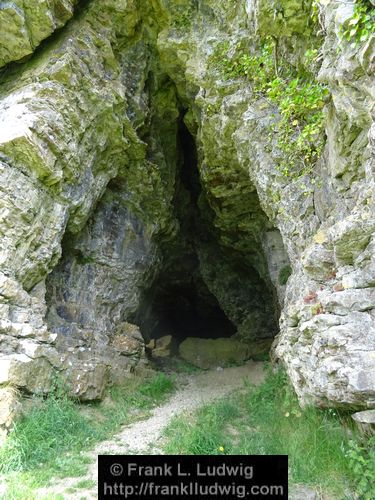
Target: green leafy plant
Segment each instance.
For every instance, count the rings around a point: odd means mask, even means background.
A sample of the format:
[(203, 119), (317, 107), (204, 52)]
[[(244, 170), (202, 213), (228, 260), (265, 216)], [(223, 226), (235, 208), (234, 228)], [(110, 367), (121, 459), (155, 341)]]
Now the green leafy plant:
[(370, 36), (375, 34), (375, 9), (369, 0), (357, 0), (354, 9), (354, 15), (346, 22), (342, 28), (341, 33), (344, 38), (352, 43), (352, 48), (368, 40)]
[[(285, 61), (280, 61), (277, 52), (278, 41), (268, 36), (262, 43), (258, 54), (252, 55), (239, 45), (231, 49), (228, 41), (221, 42), (216, 48), (209, 62), (220, 71), (224, 79), (246, 78), (251, 82), (254, 93), (254, 98), (263, 98), (271, 104), (275, 105), (279, 111), (279, 118), (270, 129), (270, 141), (276, 134), (278, 148), (281, 152), (277, 168), (284, 176), (296, 179), (303, 175), (310, 174), (321, 154), (325, 143), (323, 106), (328, 95), (327, 88), (316, 81), (312, 75), (306, 71), (299, 71)], [(308, 65), (319, 56), (317, 49), (311, 48), (306, 53), (306, 61)]]
[(353, 440), (349, 442), (347, 453), (350, 468), (354, 476), (354, 480), (358, 497), (364, 500), (373, 500), (375, 497), (375, 436), (374, 436), (367, 440), (369, 441), (363, 440), (363, 442), (353, 441)]
[(279, 107), (281, 119), (277, 125), (278, 139), (278, 146), (282, 153), (282, 159), (279, 164), (279, 169), (286, 177), (291, 174), (304, 175), (310, 172), (321, 154), (325, 141), (324, 132), (324, 118), (323, 111), (324, 101), (327, 91), (324, 87), (314, 81), (305, 79), (298, 76), (288, 81), (280, 81), (280, 78), (274, 80), (267, 90), (268, 97)]

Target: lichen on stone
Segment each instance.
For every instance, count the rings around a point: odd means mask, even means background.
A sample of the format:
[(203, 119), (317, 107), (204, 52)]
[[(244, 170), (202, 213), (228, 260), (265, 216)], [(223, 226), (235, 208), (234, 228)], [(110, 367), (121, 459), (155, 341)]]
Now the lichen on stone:
[(194, 287), (195, 313), (219, 308), (235, 333), (235, 341), (250, 345), (275, 338), (272, 355), (283, 363), (301, 402), (325, 406), (373, 407), (375, 403), (375, 339), (374, 182), (375, 128), (374, 121), (374, 33), (357, 37), (355, 47), (343, 34), (356, 14), (352, 3), (320, 2), (313, 12), (311, 2), (258, 0), (242, 2), (229, 1), (157, 0), (150, 2), (94, 0), (78, 7), (75, 1), (0, 2), (0, 22), (9, 28), (0, 32), (0, 175), (0, 383), (10, 410), (1, 408), (4, 422), (16, 407), (8, 389), (11, 385), (24, 392), (47, 393), (56, 374), (62, 377), (80, 399), (101, 399), (108, 383), (121, 380), (146, 360), (142, 338), (136, 337), (123, 325), (139, 323), (144, 338), (157, 329), (159, 304), (185, 286)]

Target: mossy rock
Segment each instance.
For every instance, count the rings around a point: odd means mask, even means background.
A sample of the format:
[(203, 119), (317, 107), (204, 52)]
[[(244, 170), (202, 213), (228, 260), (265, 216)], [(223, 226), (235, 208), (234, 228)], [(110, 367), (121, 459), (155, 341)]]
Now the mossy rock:
[(252, 345), (248, 345), (233, 338), (228, 338), (206, 339), (188, 337), (180, 345), (179, 350), (180, 356), (186, 361), (199, 368), (206, 369), (222, 366), (228, 366), (242, 364), (247, 360), (264, 352), (268, 351), (270, 344), (270, 340), (260, 342), (256, 342)]

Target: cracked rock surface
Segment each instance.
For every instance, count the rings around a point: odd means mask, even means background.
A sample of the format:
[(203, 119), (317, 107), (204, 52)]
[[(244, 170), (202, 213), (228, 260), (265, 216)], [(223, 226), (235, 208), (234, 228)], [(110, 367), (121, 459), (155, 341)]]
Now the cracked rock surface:
[[(10, 411), (0, 411), (6, 426), (15, 405), (9, 387), (30, 393), (48, 393), (55, 376), (62, 377), (80, 399), (100, 399), (108, 383), (122, 380), (146, 360), (144, 344), (159, 321), (160, 310), (150, 305), (178, 294), (196, 301), (195, 310), (204, 315), (210, 307), (220, 307), (237, 332), (235, 337), (245, 343), (275, 337), (272, 356), (283, 363), (302, 404), (375, 408), (375, 212), (374, 208), (375, 136), (375, 40), (373, 35), (357, 49), (340, 36), (340, 27), (352, 16), (354, 3), (323, 2), (319, 10), (320, 33), (311, 31), (310, 2), (282, 1), (283, 16), (275, 16), (272, 0), (223, 1), (106, 0), (83, 2), (55, 0), (0, 2), (0, 36), (0, 346), (0, 388)], [(325, 148), (313, 171), (297, 178), (285, 178), (277, 168), (281, 153), (277, 145), (279, 109), (255, 92), (250, 78), (223, 77), (213, 56), (224, 41), (232, 52), (240, 46), (254, 52), (259, 36), (269, 29), (278, 41), (280, 54), (299, 67), (307, 64), (303, 55), (311, 40), (319, 39), (321, 58), (313, 76), (328, 88), (329, 96), (325, 105)], [(287, 267), (292, 272), (288, 280), (280, 282), (280, 272)], [(274, 139), (269, 140), (270, 126), (274, 127)], [(186, 282), (195, 294), (186, 293)]]

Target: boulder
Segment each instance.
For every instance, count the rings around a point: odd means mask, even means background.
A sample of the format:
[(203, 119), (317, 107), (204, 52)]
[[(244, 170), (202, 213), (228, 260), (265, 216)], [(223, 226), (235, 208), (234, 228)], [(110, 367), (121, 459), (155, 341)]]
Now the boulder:
[(151, 339), (146, 346), (147, 349), (151, 350), (155, 349), (156, 344), (155, 339)]
[(317, 491), (313, 488), (309, 486), (297, 484), (298, 485), (292, 485), (289, 492), (289, 499), (292, 500), (319, 500), (320, 496)]
[(140, 354), (142, 351), (143, 344), (140, 341), (125, 335), (119, 335), (114, 338), (112, 342), (112, 346), (118, 351), (119, 351), (121, 355), (128, 356), (132, 356)]
[(126, 322), (119, 324), (116, 330), (116, 333), (112, 341), (112, 345), (121, 355), (126, 356), (134, 356), (139, 357), (143, 354), (144, 350), (144, 343), (142, 335), (139, 329), (136, 325)]
[(14, 419), (20, 412), (21, 406), (19, 400), (19, 395), (16, 389), (8, 386), (0, 388), (0, 428), (9, 429), (11, 426)]
[[(233, 364), (240, 364), (254, 356), (261, 354), (262, 348), (265, 352), (266, 342), (256, 342), (252, 345), (245, 344), (233, 338), (225, 338), (207, 339), (188, 337), (179, 345), (179, 354), (184, 360), (200, 368), (205, 369), (220, 366), (227, 366)], [(266, 341), (268, 345), (269, 347), (269, 341)]]
[(166, 335), (155, 340), (155, 347), (152, 351), (152, 356), (155, 357), (166, 357), (170, 356), (171, 352), (172, 342), (172, 336), (170, 335)]
[(367, 410), (352, 414), (352, 418), (356, 423), (359, 429), (363, 434), (370, 435), (375, 435), (375, 410)]
[(102, 363), (94, 362), (90, 363), (75, 364), (67, 373), (68, 383), (71, 389), (71, 394), (82, 401), (88, 401), (99, 400), (103, 398), (104, 392), (109, 379), (109, 371), (107, 366)]

